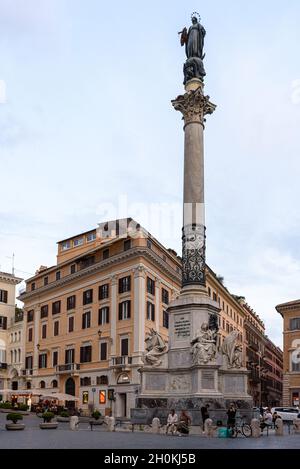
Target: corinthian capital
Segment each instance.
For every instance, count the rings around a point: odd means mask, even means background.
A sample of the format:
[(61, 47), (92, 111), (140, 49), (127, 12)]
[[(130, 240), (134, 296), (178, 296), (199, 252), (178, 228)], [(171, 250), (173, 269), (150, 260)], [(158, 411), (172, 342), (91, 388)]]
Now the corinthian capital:
[(186, 125), (193, 123), (200, 123), (203, 127), (205, 120), (205, 116), (214, 112), (217, 106), (210, 102), (210, 96), (204, 96), (202, 87), (197, 88), (199, 89), (189, 91), (183, 95), (178, 96), (175, 100), (172, 101), (172, 104), (176, 110), (181, 112)]

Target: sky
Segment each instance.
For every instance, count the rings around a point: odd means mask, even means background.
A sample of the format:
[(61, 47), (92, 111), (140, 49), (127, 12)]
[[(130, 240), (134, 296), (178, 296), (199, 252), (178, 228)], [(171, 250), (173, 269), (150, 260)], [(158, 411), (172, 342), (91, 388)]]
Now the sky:
[(242, 295), (265, 322), (267, 335), (278, 345), (282, 345), (282, 319), (275, 309), (276, 304), (300, 298), (300, 227), (299, 198), (300, 152), (299, 129), (300, 107), (300, 64), (298, 51), (300, 40), (300, 1), (292, 0), (284, 4), (276, 0), (244, 2), (237, 0), (182, 1), (176, 0), (127, 1), (77, 0), (0, 0), (0, 270), (11, 271), (11, 255), (15, 253), (16, 274), (26, 279), (41, 265), (52, 266), (56, 261), (57, 241), (95, 227), (102, 221), (130, 216), (137, 220), (166, 246), (181, 252), (183, 161), (183, 134), (181, 116), (171, 107), (171, 100), (183, 92), (184, 49), (180, 47), (178, 32), (190, 24), (191, 13), (198, 10), (207, 32), (205, 47), (206, 92), (217, 106), (216, 112), (207, 118), (205, 134), (205, 166), (207, 245), (207, 263), (218, 274), (224, 277), (227, 288), (234, 294)]

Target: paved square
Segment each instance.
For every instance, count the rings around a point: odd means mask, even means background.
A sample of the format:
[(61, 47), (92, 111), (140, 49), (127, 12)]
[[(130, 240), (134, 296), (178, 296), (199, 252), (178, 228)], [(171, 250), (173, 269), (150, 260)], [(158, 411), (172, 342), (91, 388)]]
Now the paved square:
[(300, 449), (300, 435), (291, 434), (289, 436), (286, 429), (286, 435), (282, 437), (277, 437), (273, 435), (260, 437), (259, 439), (248, 439), (240, 437), (237, 439), (222, 439), (218, 438), (210, 439), (198, 436), (177, 437), (136, 432), (120, 432), (108, 433), (103, 427), (99, 427), (91, 431), (88, 422), (81, 423), (78, 431), (74, 432), (70, 431), (68, 423), (59, 423), (58, 430), (42, 430), (38, 427), (41, 420), (34, 415), (29, 416), (25, 416), (23, 421), (26, 426), (24, 431), (11, 432), (5, 429), (6, 418), (6, 414), (0, 413), (0, 449), (26, 449), (30, 448), (35, 449), (73, 449), (77, 448), (84, 449), (185, 449), (277, 449)]

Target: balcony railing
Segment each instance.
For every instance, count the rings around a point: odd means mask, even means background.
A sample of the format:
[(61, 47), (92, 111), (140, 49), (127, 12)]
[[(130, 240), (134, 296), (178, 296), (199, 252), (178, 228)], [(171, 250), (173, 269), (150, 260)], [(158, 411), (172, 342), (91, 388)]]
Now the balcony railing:
[(70, 364), (58, 365), (56, 367), (56, 372), (61, 374), (66, 373), (73, 373), (80, 370), (80, 364), (73, 364), (74, 363)]
[(128, 356), (122, 356), (120, 357), (116, 357), (112, 358), (112, 366), (115, 367), (125, 367), (132, 364), (132, 357)]
[(7, 368), (7, 363), (4, 363), (0, 362), (0, 370), (3, 369), (1, 370), (6, 370)]
[(24, 377), (28, 377), (33, 375), (33, 370), (31, 369), (23, 369), (22, 372), (22, 376)]

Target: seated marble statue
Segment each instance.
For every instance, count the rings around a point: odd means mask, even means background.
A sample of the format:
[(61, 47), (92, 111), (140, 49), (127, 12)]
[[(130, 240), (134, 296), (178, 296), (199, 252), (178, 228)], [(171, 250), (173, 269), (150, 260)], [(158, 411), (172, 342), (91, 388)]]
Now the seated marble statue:
[(216, 345), (216, 331), (209, 329), (209, 325), (207, 323), (203, 323), (200, 330), (197, 331), (196, 335), (191, 343), (192, 347), (191, 352), (193, 356), (193, 364), (198, 365), (207, 363), (215, 359), (216, 354), (217, 350)]

